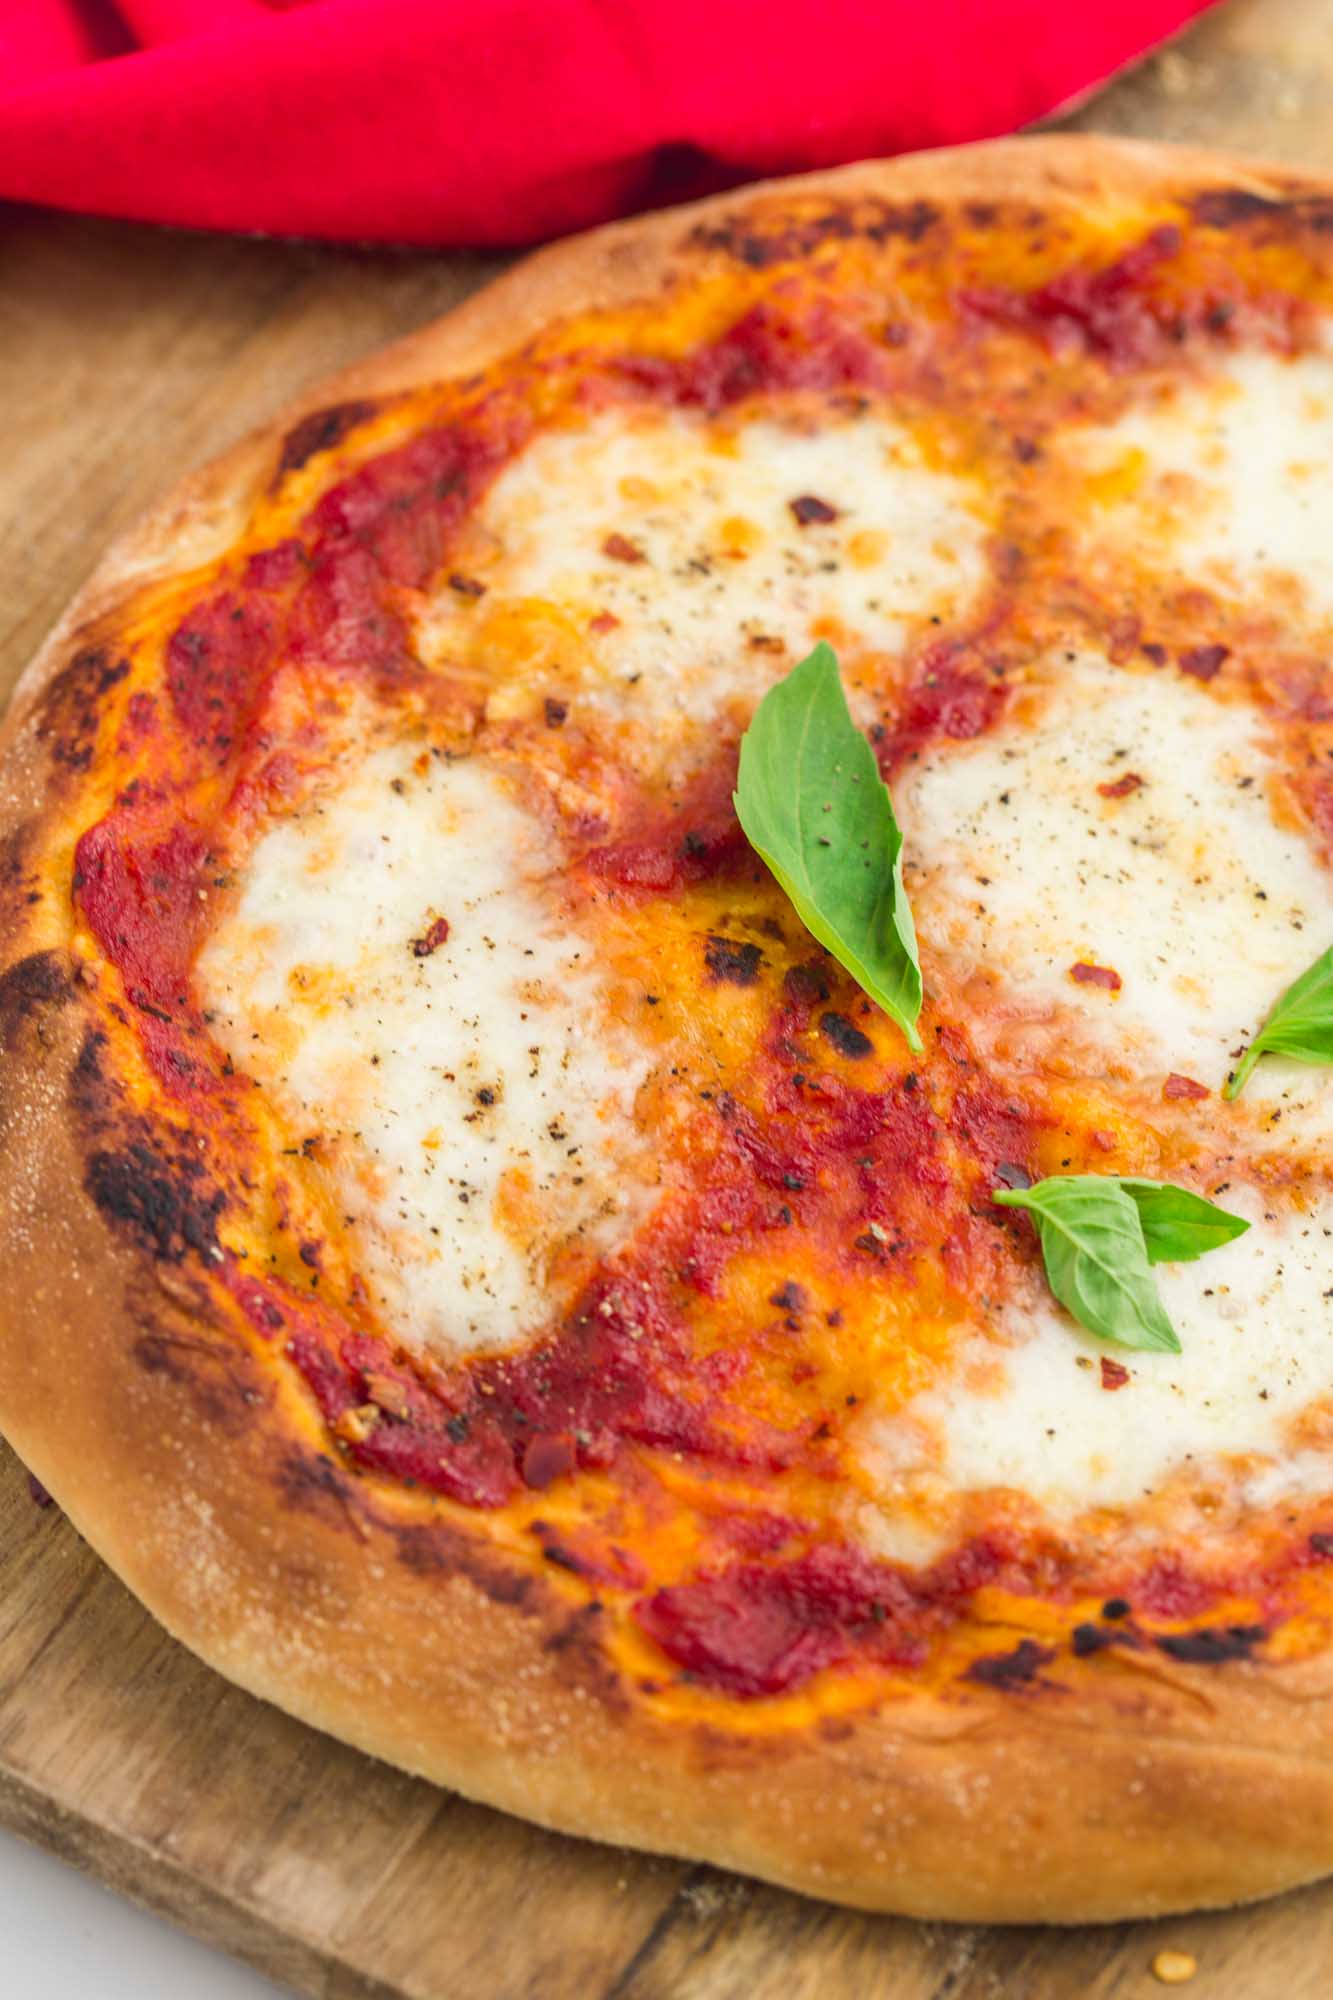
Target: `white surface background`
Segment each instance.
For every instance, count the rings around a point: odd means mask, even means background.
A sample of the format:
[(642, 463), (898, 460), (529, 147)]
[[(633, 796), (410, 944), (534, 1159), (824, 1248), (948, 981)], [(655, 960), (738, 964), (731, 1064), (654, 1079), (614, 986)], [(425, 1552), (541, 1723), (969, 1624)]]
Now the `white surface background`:
[(243, 1966), (202, 1945), (70, 1867), (14, 1837), (0, 1831), (0, 1993), (42, 1995), (44, 2000), (279, 2000), (286, 1993)]

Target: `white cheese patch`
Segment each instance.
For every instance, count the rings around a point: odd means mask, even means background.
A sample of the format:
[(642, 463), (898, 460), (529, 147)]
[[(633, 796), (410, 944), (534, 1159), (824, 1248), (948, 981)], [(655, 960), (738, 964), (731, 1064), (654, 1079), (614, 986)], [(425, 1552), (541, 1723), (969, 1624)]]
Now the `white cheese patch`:
[[(631, 1114), (648, 1058), (609, 1015), (587, 943), (567, 928), (541, 877), (550, 863), (535, 825), (480, 762), (446, 763), (402, 745), (373, 751), (351, 775), (262, 836), (246, 866), (242, 896), (206, 944), (196, 974), (215, 1034), (237, 1064), (272, 1094), (288, 1131), (331, 1138), (336, 1197), (352, 1218), (365, 1275), (399, 1338), (443, 1352), (504, 1344), (550, 1320), (553, 1261), (577, 1239), (604, 1249), (643, 1205), (651, 1173)], [(413, 951), (437, 917), (448, 922), (448, 938), (424, 956)]]
[[(1287, 359), (1259, 351), (1231, 356), (1218, 377), (1173, 385), (1152, 405), (1135, 408), (1119, 422), (1070, 446), (1081, 464), (1098, 478), (1104, 499), (1097, 531), (1128, 540), (1153, 568), (1235, 595), (1264, 578), (1278, 578), (1302, 593), (1308, 610), (1321, 619), (1333, 614), (1333, 546), (1326, 528), (1333, 501), (1333, 357), (1321, 351)], [(1095, 523), (1098, 487), (1090, 495)]]
[[(1333, 1489), (1333, 1451), (1290, 1449), (1287, 1426), (1309, 1403), (1333, 1390), (1333, 1200), (1324, 1199), (1310, 1214), (1274, 1213), (1252, 1192), (1232, 1188), (1222, 1200), (1253, 1223), (1249, 1233), (1192, 1264), (1156, 1267), (1161, 1296), (1183, 1344), (1180, 1355), (1132, 1352), (1100, 1343), (1083, 1332), (1040, 1288), (1003, 1308), (990, 1332), (969, 1337), (952, 1379), (918, 1397), (902, 1416), (879, 1426), (865, 1448), (885, 1501), (915, 1494), (927, 1499), (996, 1487), (1016, 1488), (1062, 1519), (1094, 1506), (1132, 1505), (1180, 1470), (1205, 1479), (1218, 1461), (1249, 1455), (1269, 1462), (1250, 1469), (1255, 1504)], [(1105, 1354), (1131, 1369), (1131, 1381), (1119, 1390), (1103, 1389), (1099, 1363)]]
[[(978, 488), (928, 464), (909, 432), (880, 410), (850, 416), (824, 407), (810, 426), (764, 418), (723, 421), (688, 412), (618, 408), (591, 416), (582, 428), (543, 433), (498, 480), (476, 515), (487, 595), (481, 606), (464, 606), (447, 590), (422, 613), (416, 644), (430, 664), (466, 657), (502, 606), (557, 606), (570, 639), (544, 661), (566, 691), (608, 723), (627, 718), (657, 747), (733, 708), (742, 721), (764, 689), (824, 635), (852, 651), (894, 652), (933, 616), (958, 616), (984, 580), (985, 505)], [(823, 502), (836, 518), (799, 525), (789, 504), (804, 497)]]
[[(956, 991), (978, 967), (998, 976), (1006, 1008), (1040, 1017), (1059, 1007), (1082, 1019), (1106, 1061), (1132, 1077), (1183, 1073), (1216, 1090), (1279, 993), (1333, 940), (1333, 900), (1328, 879), (1301, 834), (1276, 824), (1266, 787), (1271, 763), (1253, 710), (1221, 703), (1175, 672), (1119, 669), (1084, 653), (1051, 665), (1053, 681), (986, 736), (935, 751), (895, 787), (917, 928)], [(1265, 1060), (1247, 1088), (1244, 1104), (1279, 1106), (1304, 1138), (1333, 1138), (1333, 1090), (1319, 1073)], [(1081, 962), (1113, 970), (1123, 982), (1118, 993), (1072, 980), (1071, 968)], [(1144, 782), (1126, 797), (1104, 798), (1097, 788), (1133, 774)]]

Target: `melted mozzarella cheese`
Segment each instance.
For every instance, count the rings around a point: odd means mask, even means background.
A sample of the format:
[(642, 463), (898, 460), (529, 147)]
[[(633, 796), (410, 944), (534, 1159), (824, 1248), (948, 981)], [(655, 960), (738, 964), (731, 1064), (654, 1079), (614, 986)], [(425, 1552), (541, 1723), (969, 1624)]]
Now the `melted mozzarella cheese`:
[[(765, 687), (824, 635), (851, 652), (893, 653), (933, 616), (957, 615), (983, 581), (986, 522), (981, 497), (965, 481), (929, 466), (910, 433), (879, 411), (851, 417), (823, 410), (816, 428), (759, 418), (727, 424), (683, 412), (616, 409), (591, 418), (582, 429), (544, 433), (498, 480), (476, 517), (488, 598), (474, 612), (447, 591), (423, 613), (416, 643), (432, 664), (480, 648), (486, 670), (512, 671), (516, 609), (542, 637), (535, 662), (605, 722), (623, 716), (641, 724), (655, 745), (732, 709), (742, 720)], [(803, 498), (819, 500), (835, 517), (799, 525), (790, 503)], [(497, 617), (503, 622), (504, 647), (489, 648)], [(555, 607), (559, 622), (543, 627), (541, 607)]]
[[(1325, 1199), (1310, 1215), (1273, 1213), (1251, 1192), (1230, 1189), (1222, 1200), (1253, 1223), (1248, 1233), (1193, 1264), (1158, 1266), (1160, 1294), (1183, 1345), (1179, 1355), (1109, 1349), (1087, 1335), (1039, 1289), (1002, 1309), (993, 1327), (968, 1341), (953, 1378), (917, 1398), (903, 1417), (881, 1425), (866, 1448), (885, 1502), (918, 1496), (930, 1504), (955, 1493), (1000, 1487), (1016, 1488), (1059, 1518), (1093, 1507), (1133, 1504), (1181, 1469), (1204, 1478), (1217, 1459), (1255, 1455), (1270, 1462), (1253, 1473), (1254, 1496), (1269, 1504), (1294, 1493), (1326, 1491), (1333, 1480), (1333, 1450), (1289, 1450), (1290, 1421), (1333, 1385), (1333, 1200)], [(1117, 1391), (1103, 1389), (1099, 1362), (1108, 1353), (1130, 1369), (1131, 1381)]]
[(1333, 496), (1333, 358), (1321, 351), (1291, 359), (1255, 351), (1231, 357), (1220, 377), (1171, 386), (1157, 403), (1134, 409), (1118, 423), (1079, 441), (1074, 450), (1090, 477), (1088, 517), (1098, 523), (1096, 533), (1129, 540), (1157, 571), (1167, 567), (1192, 581), (1238, 594), (1264, 579), (1282, 580), (1319, 618), (1333, 614), (1333, 553), (1326, 527)]
[[(1016, 706), (1009, 721), (985, 736), (926, 757), (898, 796), (916, 925), (956, 988), (978, 967), (1002, 981), (1005, 1004), (1038, 1016), (1058, 1009), (1080, 1018), (1110, 1066), (1134, 1075), (1182, 1072), (1216, 1090), (1276, 997), (1331, 941), (1333, 916), (1327, 880), (1301, 834), (1275, 822), (1267, 787), (1269, 761), (1251, 709), (1217, 701), (1187, 679), (1163, 672), (1132, 672), (1081, 654), (1054, 667), (1055, 683)], [(1268, 1060), (1256, 1071), (1244, 1101), (1303, 1108), (1302, 1136), (1333, 1137), (1333, 1096), (1314, 1071)], [(1070, 968), (1082, 962), (1116, 972), (1119, 991), (1073, 981)], [(1132, 773), (1144, 782), (1127, 796), (1107, 799), (1097, 789)]]
[[(288, 1130), (331, 1139), (337, 1197), (353, 1220), (365, 1271), (399, 1337), (445, 1350), (501, 1344), (547, 1321), (560, 1293), (556, 1261), (576, 1243), (603, 1249), (645, 1197), (647, 1170), (631, 1112), (647, 1059), (609, 1017), (585, 940), (569, 932), (540, 881), (549, 861), (535, 827), (493, 774), (474, 762), (444, 763), (401, 746), (374, 751), (348, 779), (263, 835), (247, 866), (241, 900), (208, 941), (197, 975), (218, 1036), (237, 1064), (274, 1095)], [(449, 936), (422, 956), (413, 947), (442, 916)]]
[[(954, 994), (980, 972), (994, 982), (978, 1021), (1026, 1047), (1013, 1022), (1031, 1019), (1036, 1056), (1151, 1081), (1174, 1069), (1219, 1089), (1238, 1049), (1282, 989), (1327, 945), (1333, 926), (1328, 883), (1301, 835), (1275, 820), (1267, 788), (1269, 758), (1254, 713), (1169, 673), (1118, 669), (1097, 656), (1067, 656), (987, 737), (934, 750), (898, 790), (917, 926)], [(1198, 1483), (1220, 1459), (1250, 1458), (1255, 1505), (1333, 1484), (1333, 1453), (1288, 1450), (1290, 1420), (1333, 1389), (1333, 1200), (1305, 1215), (1271, 1211), (1238, 1179), (1218, 1199), (1253, 1222), (1247, 1235), (1195, 1264), (1158, 1267), (1160, 1294), (1183, 1342), (1180, 1356), (1107, 1350), (1082, 1332), (1039, 1281), (963, 1341), (948, 1374), (866, 1437), (866, 1465), (885, 1511), (878, 1539), (905, 1559), (924, 1559), (945, 1535), (958, 1495), (998, 1487), (1017, 1489), (1065, 1520), (1093, 1507), (1131, 1505), (1177, 1475)], [(1281, 1109), (1280, 1139), (1304, 1149), (1333, 1139), (1333, 1091), (1321, 1071), (1265, 1060), (1232, 1115), (1248, 1140)], [(1115, 969), (1123, 983), (1118, 993), (1070, 979), (1077, 962)], [(1105, 1352), (1131, 1367), (1132, 1383), (1113, 1393), (1102, 1388), (1099, 1360)], [(1132, 771), (1143, 783), (1118, 799), (1097, 790)]]

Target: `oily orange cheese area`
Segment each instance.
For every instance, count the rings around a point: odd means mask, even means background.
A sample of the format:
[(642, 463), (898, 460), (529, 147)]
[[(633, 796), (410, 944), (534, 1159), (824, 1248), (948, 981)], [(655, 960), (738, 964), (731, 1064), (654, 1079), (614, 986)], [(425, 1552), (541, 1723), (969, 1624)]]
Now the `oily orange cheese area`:
[[(98, 1109), (91, 1191), (161, 1257), (196, 1264), (283, 1391), (304, 1436), (370, 1508), (476, 1518), (608, 1611), (612, 1652), (652, 1697), (779, 1696), (941, 1671), (1022, 1687), (1060, 1655), (1127, 1648), (1205, 1661), (1306, 1643), (1325, 1602), (1320, 1570), (1333, 1544), (1313, 1501), (1243, 1523), (1226, 1557), (1080, 1547), (1001, 1499), (923, 1567), (871, 1553), (853, 1533), (862, 1410), (893, 1411), (932, 1379), (982, 1300), (1023, 1298), (1038, 1266), (1030, 1227), (987, 1199), (997, 1179), (1119, 1169), (1215, 1187), (1227, 1160), (1216, 1099), (1189, 1078), (1154, 1077), (1136, 1094), (1093, 1076), (1010, 1069), (995, 1054), (1003, 991), (952, 991), (925, 935), (921, 1059), (811, 939), (741, 838), (731, 806), (740, 716), (701, 726), (658, 766), (574, 697), (577, 657), (607, 639), (617, 615), (504, 598), (502, 560), (480, 521), (488, 493), (539, 439), (650, 408), (689, 412), (718, 444), (759, 415), (807, 436), (866, 411), (891, 413), (927, 465), (966, 482), (985, 522), (983, 583), (952, 616), (924, 615), (885, 647), (836, 630), (849, 692), (890, 782), (1019, 716), (1036, 661), (1065, 646), (1092, 647), (1127, 675), (1184, 677), (1206, 701), (1248, 705), (1270, 732), (1278, 810), (1328, 859), (1333, 733), (1322, 664), (1288, 645), (1276, 606), (1086, 552), (1076, 530), (1082, 478), (1058, 449), (1072, 426), (1106, 425), (1240, 350), (1293, 355), (1317, 340), (1330, 286), (1316, 215), (1217, 202), (1083, 230), (1031, 213), (769, 202), (733, 230), (705, 231), (667, 303), (565, 323), (480, 380), (344, 409), (298, 427), (242, 545), (219, 569), (146, 593), (111, 640), (76, 657), (49, 708), (71, 801), (68, 841), (50, 854), (49, 892), (72, 902), (102, 1037), (90, 1059), (122, 1088), (122, 1115)], [(564, 908), (596, 940), (614, 1009), (653, 1056), (635, 1113), (663, 1158), (662, 1196), (612, 1257), (579, 1269), (576, 1302), (532, 1341), (451, 1363), (409, 1355), (371, 1297), (314, 1130), (293, 1131), (213, 1036), (192, 973), (264, 830), (298, 812), (366, 741), (418, 743), (421, 759), (485, 759), (560, 847)], [(427, 663), (414, 641), (425, 604), (442, 597), (461, 636)], [(795, 664), (782, 637), (752, 629), (736, 642), (762, 681)], [(1295, 1200), (1321, 1165), (1293, 1156), (1265, 1172), (1272, 1201)], [(610, 563), (642, 562), (633, 495), (603, 544)], [(827, 524), (823, 495), (789, 494), (793, 539)], [(1071, 986), (1115, 992), (1116, 968), (1089, 963)], [(752, 558), (742, 520), (728, 530), (727, 562)]]

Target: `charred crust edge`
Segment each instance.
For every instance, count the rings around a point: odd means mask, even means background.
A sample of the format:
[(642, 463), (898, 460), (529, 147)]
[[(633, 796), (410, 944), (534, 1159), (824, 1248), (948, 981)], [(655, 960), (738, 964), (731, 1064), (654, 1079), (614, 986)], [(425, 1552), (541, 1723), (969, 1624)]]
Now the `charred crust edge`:
[(63, 1006), (71, 998), (71, 981), (63, 956), (52, 950), (41, 950), (29, 954), (11, 965), (0, 975), (0, 1050), (7, 1049), (19, 1028), (28, 1020), (49, 1008)]
[(285, 434), (277, 467), (277, 479), (303, 467), (312, 457), (341, 443), (350, 432), (363, 424), (376, 414), (377, 406), (373, 401), (361, 399), (338, 403), (313, 412), (302, 419)]
[(130, 675), (130, 660), (118, 648), (102, 645), (80, 648), (52, 680), (37, 711), (35, 728), (38, 740), (47, 745), (52, 764), (77, 775), (86, 772), (92, 762), (108, 693)]
[(1190, 203), (1190, 211), (1197, 223), (1207, 227), (1231, 229), (1271, 223), (1288, 229), (1294, 226), (1322, 234), (1333, 232), (1333, 197), (1323, 194), (1296, 193), (1286, 194), (1262, 194), (1239, 186), (1207, 189), (1196, 195)]
[(200, 1162), (183, 1153), (173, 1159), (160, 1146), (145, 1139), (133, 1139), (120, 1148), (95, 1150), (89, 1157), (85, 1177), (86, 1191), (107, 1220), (122, 1229), (160, 1261), (178, 1263), (191, 1253), (216, 1259), (220, 1254), (215, 1226), (227, 1196), (209, 1182)]
[(753, 269), (764, 269), (778, 263), (803, 259), (827, 244), (862, 239), (879, 245), (894, 238), (916, 245), (942, 220), (937, 206), (920, 199), (898, 204), (881, 199), (869, 198), (832, 205), (820, 213), (798, 218), (777, 211), (771, 216), (741, 211), (695, 226), (687, 240), (694, 249), (723, 254)]

